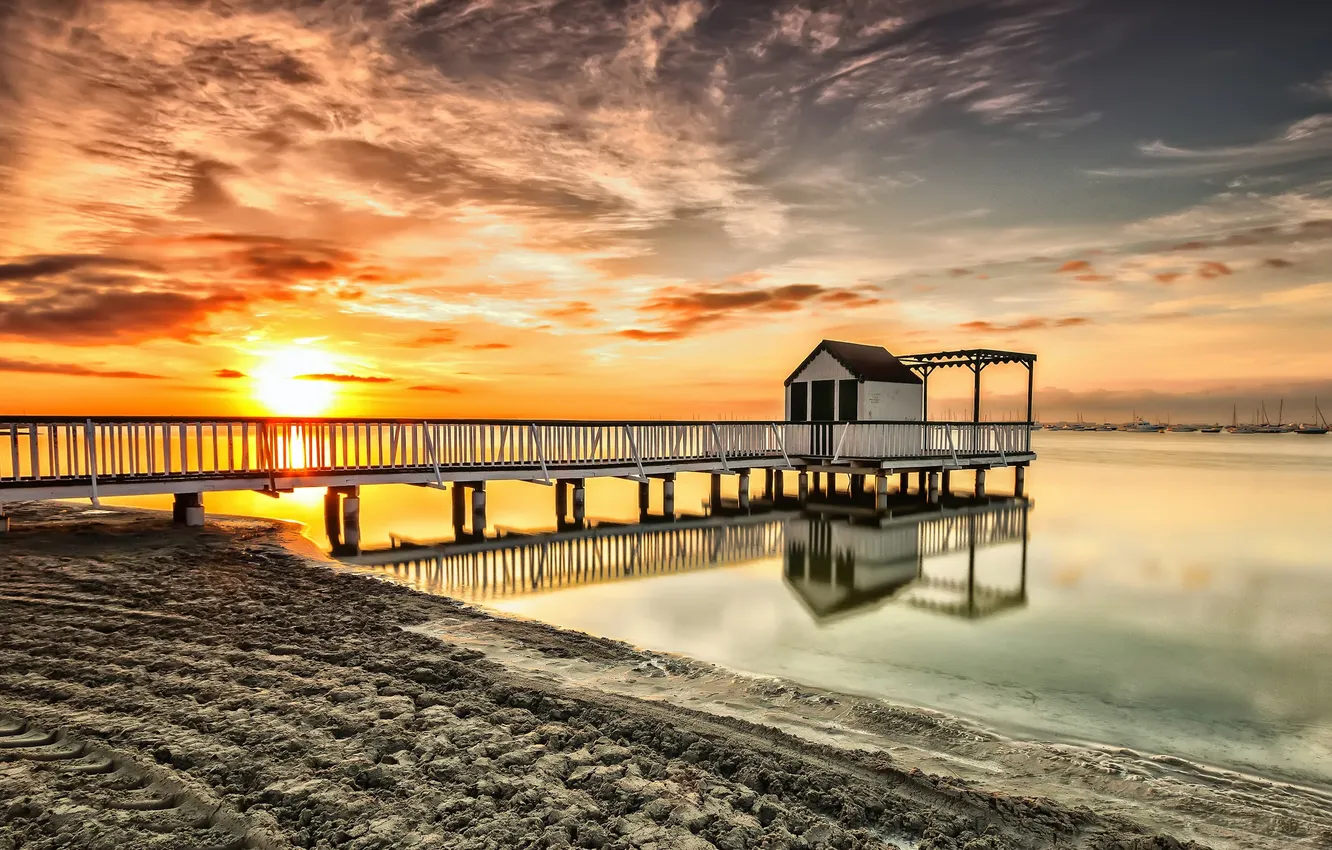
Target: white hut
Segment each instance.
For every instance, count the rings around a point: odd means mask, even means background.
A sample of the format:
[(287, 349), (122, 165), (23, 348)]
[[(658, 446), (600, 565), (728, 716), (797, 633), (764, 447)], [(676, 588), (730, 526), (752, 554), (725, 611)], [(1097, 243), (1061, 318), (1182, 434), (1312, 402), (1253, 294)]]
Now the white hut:
[(913, 371), (882, 347), (837, 341), (823, 340), (785, 381), (787, 420), (792, 422), (857, 421), (921, 421), (923, 417), (923, 382)]

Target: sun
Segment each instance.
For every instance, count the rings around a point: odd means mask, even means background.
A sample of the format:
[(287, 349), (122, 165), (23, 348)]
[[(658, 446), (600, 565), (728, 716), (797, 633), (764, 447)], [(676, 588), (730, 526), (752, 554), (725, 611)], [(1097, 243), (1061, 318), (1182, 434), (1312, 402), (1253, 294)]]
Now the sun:
[(337, 371), (333, 359), (328, 353), (316, 348), (301, 346), (273, 350), (262, 353), (263, 361), (253, 372), (255, 399), (272, 414), (282, 416), (316, 416), (326, 413), (335, 399), (338, 385), (326, 381), (306, 379), (301, 376), (329, 374)]

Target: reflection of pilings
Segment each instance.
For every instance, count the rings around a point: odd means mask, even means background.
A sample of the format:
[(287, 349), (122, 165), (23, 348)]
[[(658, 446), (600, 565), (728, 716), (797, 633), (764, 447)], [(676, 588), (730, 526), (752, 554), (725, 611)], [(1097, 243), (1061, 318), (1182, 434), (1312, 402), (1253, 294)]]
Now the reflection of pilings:
[(417, 557), (408, 557), (414, 550), (393, 550), (398, 561), (369, 567), (430, 592), (479, 598), (513, 595), (547, 589), (658, 574), (690, 571), (780, 555), (784, 539), (782, 520), (720, 523), (706, 519), (703, 525), (672, 524), (620, 528), (610, 527), (529, 537), (508, 538), (441, 546), (438, 551), (416, 550)]

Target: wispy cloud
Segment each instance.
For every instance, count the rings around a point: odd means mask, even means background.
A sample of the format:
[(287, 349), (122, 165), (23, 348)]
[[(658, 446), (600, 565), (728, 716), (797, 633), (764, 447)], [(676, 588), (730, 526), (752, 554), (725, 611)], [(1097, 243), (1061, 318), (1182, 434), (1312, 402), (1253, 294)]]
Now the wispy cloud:
[(1093, 169), (1088, 172), (1094, 176), (1117, 177), (1194, 177), (1322, 159), (1332, 157), (1332, 114), (1320, 113), (1292, 122), (1272, 137), (1249, 144), (1190, 148), (1175, 146), (1160, 140), (1139, 144), (1138, 153), (1145, 159), (1155, 161), (1154, 165)]
[(129, 370), (107, 369), (77, 364), (35, 361), (0, 358), (0, 372), (58, 375), (120, 379), (160, 379), (164, 376)]
[(364, 376), (352, 374), (330, 373), (312, 373), (293, 376), (295, 380), (338, 383), (385, 384), (393, 382), (392, 378), (380, 376)]

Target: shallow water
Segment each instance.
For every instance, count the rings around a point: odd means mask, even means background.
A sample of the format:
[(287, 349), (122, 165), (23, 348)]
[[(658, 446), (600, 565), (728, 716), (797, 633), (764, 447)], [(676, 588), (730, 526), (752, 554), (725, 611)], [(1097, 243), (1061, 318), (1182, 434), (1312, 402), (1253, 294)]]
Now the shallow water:
[[(1040, 457), (1028, 475), (1029, 512), (1003, 505), (975, 511), (955, 503), (947, 516), (916, 517), (875, 528), (782, 515), (684, 522), (628, 532), (612, 529), (488, 545), (491, 550), (413, 559), (407, 549), (389, 559), (397, 565), (360, 567), (428, 589), (473, 599), (500, 610), (753, 672), (950, 712), (1014, 736), (1118, 746), (1332, 788), (1332, 509), (1332, 437), (1042, 432), (1034, 437)], [(421, 541), (450, 537), (448, 494), (418, 488), (384, 487), (362, 490), (363, 536), (368, 547), (384, 546), (394, 534)], [(551, 489), (511, 482), (490, 487), (490, 529), (553, 530)], [(209, 510), (285, 517), (307, 523), (312, 537), (322, 544), (321, 493), (312, 490), (276, 501), (254, 494), (209, 495)], [(588, 487), (588, 516), (629, 522), (637, 516), (635, 484), (594, 480)], [(703, 476), (682, 476), (676, 493), (680, 510), (701, 513), (708, 483)], [(1007, 492), (1011, 474), (994, 472), (990, 492)]]

